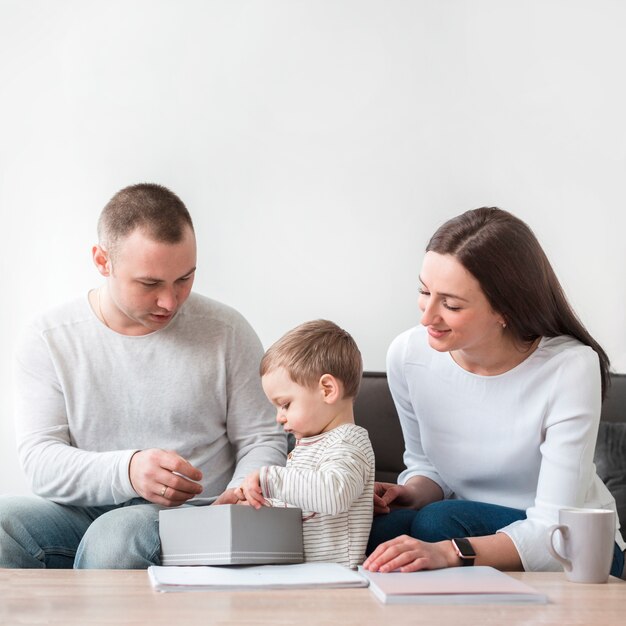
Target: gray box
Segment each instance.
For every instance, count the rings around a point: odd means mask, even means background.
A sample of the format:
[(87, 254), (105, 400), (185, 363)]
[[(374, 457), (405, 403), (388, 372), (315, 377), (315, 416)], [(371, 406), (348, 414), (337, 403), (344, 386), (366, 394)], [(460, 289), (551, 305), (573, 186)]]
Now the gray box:
[(161, 540), (161, 557), (163, 565), (204, 565), (283, 564), (303, 562), (302, 511), (298, 508), (282, 508), (263, 507), (257, 510), (249, 506), (237, 505), (215, 505), (211, 506), (186, 506), (181, 508), (161, 510), (159, 514), (159, 532)]

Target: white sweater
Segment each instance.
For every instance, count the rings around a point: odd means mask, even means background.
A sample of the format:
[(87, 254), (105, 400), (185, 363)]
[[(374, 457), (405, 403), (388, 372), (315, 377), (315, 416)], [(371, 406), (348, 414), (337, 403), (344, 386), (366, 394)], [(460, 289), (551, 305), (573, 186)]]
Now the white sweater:
[[(538, 347), (525, 361), (506, 373), (495, 376), (476, 375), (460, 367), (447, 352), (439, 353), (429, 346), (425, 328), (420, 326), (401, 334), (390, 346), (387, 359), (389, 384), (400, 418), (406, 445), (404, 460), (407, 468), (398, 479), (404, 485), (412, 476), (421, 475), (430, 478), (442, 488), (445, 497), (484, 502), (526, 510), (527, 518), (501, 529), (515, 544), (526, 571), (561, 570), (561, 565), (551, 557), (546, 547), (547, 528), (558, 521), (558, 509), (566, 507), (606, 508), (615, 510), (615, 501), (596, 473), (593, 458), (601, 409), (600, 372), (596, 352), (571, 337), (542, 338)], [(619, 521), (616, 530), (616, 540), (622, 548), (626, 547), (619, 532)]]
[(203, 472), (201, 500), (218, 496), (225, 488), (237, 486), (248, 473), (267, 463), (284, 464), (287, 440), (273, 419), (274, 411), (262, 392), (258, 367), (263, 350), (258, 337), (241, 315), (229, 307), (193, 293), (166, 328), (141, 336), (126, 336), (109, 329), (98, 320), (84, 297), (44, 314), (28, 327), (17, 351), (16, 384), (16, 425), (19, 456), (33, 492), (60, 503), (86, 506), (118, 504), (137, 496), (129, 480), (129, 462), (134, 451), (150, 448), (173, 449)]
[(261, 469), (260, 482), (263, 494), (273, 506), (296, 506), (303, 510), (303, 540), (305, 562), (316, 561), (336, 562), (353, 568), (363, 563), (373, 515), (373, 493), (375, 466), (374, 455), (367, 431), (353, 424), (345, 424), (322, 434), (298, 440), (288, 459), (286, 467), (265, 467)]

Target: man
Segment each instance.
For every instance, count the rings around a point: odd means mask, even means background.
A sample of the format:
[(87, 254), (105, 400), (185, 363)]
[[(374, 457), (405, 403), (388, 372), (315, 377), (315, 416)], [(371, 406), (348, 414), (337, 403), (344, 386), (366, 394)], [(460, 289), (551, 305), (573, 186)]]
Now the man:
[(85, 297), (44, 314), (29, 327), (17, 352), (17, 432), (19, 456), (35, 496), (0, 498), (0, 567), (144, 568), (160, 562), (158, 510), (186, 503), (238, 503), (236, 488), (247, 474), (261, 466), (285, 463), (286, 442), (261, 389), (258, 367), (263, 352), (260, 341), (248, 323), (235, 310), (191, 292), (196, 266), (196, 245), (192, 219), (177, 195), (160, 185), (140, 184), (120, 190), (103, 209), (98, 225), (99, 244), (93, 247), (93, 261), (106, 282)]

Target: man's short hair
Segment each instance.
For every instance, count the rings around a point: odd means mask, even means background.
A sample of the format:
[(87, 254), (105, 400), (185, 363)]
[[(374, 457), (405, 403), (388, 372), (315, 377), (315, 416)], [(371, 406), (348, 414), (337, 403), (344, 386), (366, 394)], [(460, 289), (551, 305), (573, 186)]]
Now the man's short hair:
[(287, 333), (267, 350), (261, 362), (259, 373), (263, 376), (283, 366), (293, 381), (300, 385), (308, 387), (315, 386), (324, 374), (330, 374), (342, 382), (344, 389), (344, 397), (356, 397), (360, 385), (363, 367), (361, 354), (354, 340), (349, 333), (332, 322), (325, 320), (315, 320), (300, 325)]
[(193, 225), (190, 214), (181, 199), (173, 192), (161, 185), (149, 183), (142, 183), (126, 187), (116, 193), (102, 210), (98, 223), (98, 234), (100, 245), (113, 254), (118, 242), (139, 228), (143, 229), (149, 237), (156, 241), (176, 244), (182, 240), (186, 225), (193, 229)]

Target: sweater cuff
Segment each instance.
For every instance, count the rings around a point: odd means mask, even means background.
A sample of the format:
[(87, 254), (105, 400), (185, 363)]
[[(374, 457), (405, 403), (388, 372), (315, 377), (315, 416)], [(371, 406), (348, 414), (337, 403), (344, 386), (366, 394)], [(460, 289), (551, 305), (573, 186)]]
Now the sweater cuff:
[(139, 496), (133, 487), (130, 478), (130, 463), (135, 453), (140, 452), (140, 450), (127, 450), (120, 452), (120, 456), (117, 475), (114, 479), (111, 488), (113, 499), (115, 504), (121, 504)]

